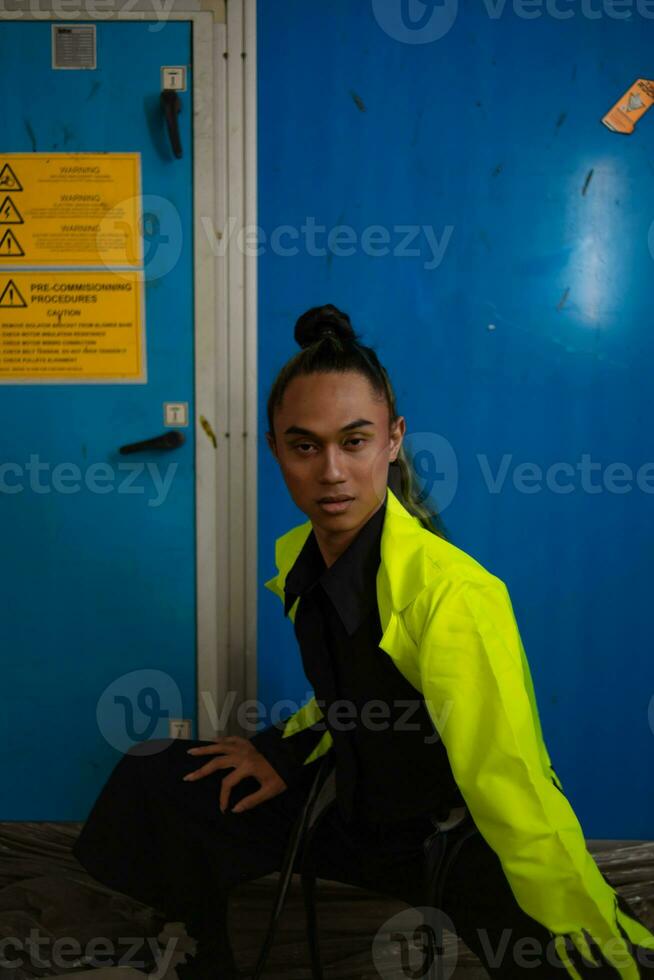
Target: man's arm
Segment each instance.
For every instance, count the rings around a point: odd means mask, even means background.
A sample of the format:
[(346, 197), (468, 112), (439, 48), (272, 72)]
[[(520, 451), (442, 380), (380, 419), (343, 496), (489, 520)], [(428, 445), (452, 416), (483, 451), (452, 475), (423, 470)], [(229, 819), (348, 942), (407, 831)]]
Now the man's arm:
[(311, 764), (323, 755), (331, 745), (331, 737), (327, 729), (316, 701), (313, 697), (306, 705), (286, 720), (271, 726), (254, 735), (250, 740), (258, 751), (265, 757), (289, 787), (299, 784), (312, 769)]
[(640, 923), (618, 908), (616, 893), (602, 875), (587, 849), (581, 825), (552, 771), (542, 737), (529, 668), (505, 584), (490, 573), (474, 575), (464, 572), (428, 586), (416, 599), (409, 616), (418, 647), (420, 678), (427, 707), (447, 750), (453, 774), (479, 830), (498, 855), (516, 900), (526, 913), (549, 929), (556, 938), (556, 947), (572, 977), (579, 976), (565, 954), (565, 936), (569, 936), (581, 953), (594, 962), (587, 939), (596, 944), (623, 980), (638, 980), (639, 972), (621, 929), (633, 944), (654, 949), (654, 936)]

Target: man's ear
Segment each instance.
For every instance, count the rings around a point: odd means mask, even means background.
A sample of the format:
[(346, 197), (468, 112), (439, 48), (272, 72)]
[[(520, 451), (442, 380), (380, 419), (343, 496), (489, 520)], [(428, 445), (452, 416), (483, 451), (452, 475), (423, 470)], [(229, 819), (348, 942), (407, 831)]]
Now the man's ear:
[(271, 451), (276, 460), (277, 458), (277, 454), (275, 441), (273, 437), (270, 432), (266, 432), (266, 440)]
[(391, 448), (390, 461), (393, 462), (396, 460), (401, 448), (403, 438), (406, 428), (405, 418), (403, 416), (399, 416), (391, 428), (390, 438)]

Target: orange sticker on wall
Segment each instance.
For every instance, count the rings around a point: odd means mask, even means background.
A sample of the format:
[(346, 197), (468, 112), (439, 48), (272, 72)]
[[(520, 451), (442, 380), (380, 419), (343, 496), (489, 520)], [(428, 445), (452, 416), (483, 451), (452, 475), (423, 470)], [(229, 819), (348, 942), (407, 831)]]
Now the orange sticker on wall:
[(625, 94), (610, 110), (603, 118), (602, 122), (613, 131), (625, 134), (629, 134), (633, 132), (637, 122), (654, 103), (654, 80), (638, 79), (628, 90)]

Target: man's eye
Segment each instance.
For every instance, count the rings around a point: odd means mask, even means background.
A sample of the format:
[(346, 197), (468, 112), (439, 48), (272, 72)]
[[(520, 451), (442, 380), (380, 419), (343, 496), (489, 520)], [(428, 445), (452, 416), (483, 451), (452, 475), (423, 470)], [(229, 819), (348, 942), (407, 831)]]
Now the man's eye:
[[(313, 444), (309, 443), (297, 443), (292, 447), (296, 450), (299, 451), (301, 455), (307, 455), (311, 450), (315, 448)], [(354, 437), (346, 440), (345, 445), (352, 446), (356, 449), (361, 445), (365, 444), (366, 439), (362, 437)]]

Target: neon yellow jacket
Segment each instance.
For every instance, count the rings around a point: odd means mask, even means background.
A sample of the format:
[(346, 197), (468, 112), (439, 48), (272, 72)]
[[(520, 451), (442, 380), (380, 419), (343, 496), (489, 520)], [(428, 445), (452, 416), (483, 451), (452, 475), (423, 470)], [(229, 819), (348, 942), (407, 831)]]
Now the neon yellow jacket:
[[(620, 925), (633, 944), (654, 950), (654, 934), (618, 907), (616, 893), (602, 875), (587, 849), (583, 832), (552, 765), (543, 739), (531, 675), (506, 585), (465, 552), (427, 530), (405, 509), (389, 487), (381, 544), (381, 558), (376, 581), (377, 600), (383, 634), (379, 644), (406, 678), (423, 695), (430, 717), (446, 748), (452, 772), (477, 827), (498, 857), (520, 908), (555, 935), (556, 949), (572, 978), (579, 980), (578, 972), (568, 958), (563, 937), (569, 935), (581, 953), (594, 963), (583, 929), (625, 980), (639, 980), (638, 966), (619, 930)], [(277, 539), (275, 553), (278, 574), (264, 584), (284, 600), (284, 582), (312, 528), (309, 520)], [(314, 697), (287, 720), (282, 737), (291, 737), (321, 719), (322, 715)], [(305, 765), (327, 752), (333, 739), (327, 729)], [(294, 621), (297, 601), (288, 614)]]

